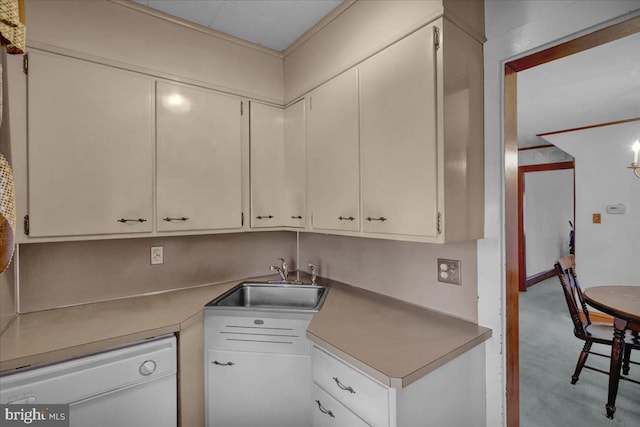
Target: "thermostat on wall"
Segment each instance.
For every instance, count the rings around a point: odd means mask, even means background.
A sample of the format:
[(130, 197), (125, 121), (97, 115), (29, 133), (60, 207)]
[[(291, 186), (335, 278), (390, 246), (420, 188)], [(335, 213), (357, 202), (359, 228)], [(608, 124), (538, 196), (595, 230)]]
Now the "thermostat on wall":
[(606, 209), (608, 214), (625, 214), (626, 212), (626, 207), (625, 205), (620, 203), (621, 204), (611, 205), (607, 205)]

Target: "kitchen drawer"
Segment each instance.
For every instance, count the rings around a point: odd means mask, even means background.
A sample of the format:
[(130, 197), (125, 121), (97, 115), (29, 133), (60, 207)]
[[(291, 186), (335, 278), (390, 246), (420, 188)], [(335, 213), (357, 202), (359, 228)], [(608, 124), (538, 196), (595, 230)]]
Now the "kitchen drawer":
[(255, 312), (250, 314), (245, 312), (239, 313), (231, 311), (225, 311), (221, 314), (219, 310), (205, 310), (205, 344), (207, 349), (211, 349), (235, 351), (247, 351), (288, 354), (301, 354), (306, 355), (310, 354), (310, 343), (306, 336), (306, 332), (311, 316), (304, 314), (299, 315), (287, 314), (286, 317), (279, 313)]
[(314, 381), (347, 407), (366, 420), (373, 426), (389, 426), (389, 389), (361, 372), (317, 347), (313, 346), (312, 351), (312, 375)]
[(313, 427), (366, 427), (371, 425), (364, 421), (340, 403), (319, 386), (313, 383), (312, 397), (313, 413)]

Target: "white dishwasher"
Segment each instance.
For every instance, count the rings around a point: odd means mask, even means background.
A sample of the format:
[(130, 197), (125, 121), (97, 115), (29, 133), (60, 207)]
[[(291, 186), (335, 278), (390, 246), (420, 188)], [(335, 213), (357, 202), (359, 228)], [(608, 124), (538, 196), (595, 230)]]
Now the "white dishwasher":
[(122, 348), (41, 367), (30, 369), (0, 377), (0, 404), (69, 404), (69, 421), (71, 427), (138, 427), (142, 426), (175, 427), (177, 423), (176, 337), (170, 336), (146, 341)]

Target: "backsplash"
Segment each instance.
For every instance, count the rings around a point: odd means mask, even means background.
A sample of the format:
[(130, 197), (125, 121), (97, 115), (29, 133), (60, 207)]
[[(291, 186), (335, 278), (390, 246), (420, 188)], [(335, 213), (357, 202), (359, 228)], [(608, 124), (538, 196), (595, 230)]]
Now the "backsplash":
[[(190, 236), (125, 239), (91, 241), (25, 244), (20, 245), (20, 312), (24, 313), (69, 305), (87, 303), (134, 295), (270, 274), (269, 266), (277, 263), (278, 256), (294, 261), (296, 252), (296, 234), (287, 232), (262, 232)], [(164, 264), (150, 265), (150, 246), (163, 246)]]
[[(304, 270), (310, 261), (319, 267), (319, 275), (445, 313), (477, 323), (477, 258), (475, 241), (445, 244), (441, 245), (376, 239), (300, 233), (300, 268)], [(461, 260), (462, 286), (450, 285), (437, 281), (437, 258), (444, 258)]]
[[(208, 235), (26, 244), (20, 245), (20, 268), (19, 308), (22, 313), (186, 287), (208, 283), (220, 282), (270, 274), (269, 266), (277, 263), (277, 258), (282, 256), (290, 260), (291, 271), (295, 269), (296, 233), (283, 231)], [(319, 275), (459, 317), (477, 323), (477, 273), (475, 241), (442, 245), (306, 233), (300, 233), (300, 262), (302, 270), (308, 270), (307, 263), (312, 262), (319, 267)], [(437, 281), (437, 257), (462, 260), (462, 286), (448, 285)], [(7, 303), (13, 301), (12, 273), (8, 270), (0, 279), (2, 325), (10, 319), (16, 307)], [(164, 264), (150, 265), (150, 246), (163, 246)]]

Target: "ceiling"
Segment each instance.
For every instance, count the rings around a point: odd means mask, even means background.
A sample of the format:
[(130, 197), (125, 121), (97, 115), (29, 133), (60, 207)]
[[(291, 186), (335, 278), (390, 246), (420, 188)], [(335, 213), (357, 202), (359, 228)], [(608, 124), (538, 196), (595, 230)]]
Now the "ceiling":
[(587, 126), (640, 117), (640, 37), (640, 33), (633, 35), (572, 55), (518, 73), (518, 143), (520, 147), (534, 146), (548, 143), (535, 135), (544, 133)]
[(135, 2), (166, 13), (201, 25), (257, 44), (278, 51), (284, 50), (337, 6), (341, 4), (344, 0), (134, 0)]

